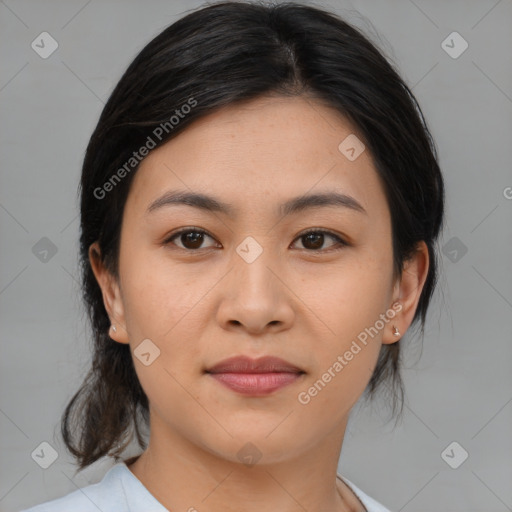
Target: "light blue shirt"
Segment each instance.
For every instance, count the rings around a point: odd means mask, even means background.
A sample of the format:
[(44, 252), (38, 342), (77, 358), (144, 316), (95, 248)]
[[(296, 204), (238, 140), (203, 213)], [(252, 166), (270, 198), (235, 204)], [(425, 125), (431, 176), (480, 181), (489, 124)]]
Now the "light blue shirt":
[[(101, 481), (74, 491), (60, 498), (37, 505), (21, 512), (150, 512), (169, 512), (144, 486), (140, 480), (131, 472), (124, 462), (119, 462), (109, 469)], [(347, 479), (337, 475), (350, 487), (366, 508), (368, 512), (391, 512), (387, 508), (367, 495)]]

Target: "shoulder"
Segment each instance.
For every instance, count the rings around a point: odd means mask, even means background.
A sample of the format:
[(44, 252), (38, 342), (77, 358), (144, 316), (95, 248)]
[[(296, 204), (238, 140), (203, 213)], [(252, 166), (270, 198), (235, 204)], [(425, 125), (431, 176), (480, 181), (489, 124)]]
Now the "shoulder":
[(363, 504), (368, 512), (391, 512), (390, 510), (380, 503), (365, 493), (360, 489), (352, 482), (346, 478), (339, 475), (343, 480), (352, 490)]
[(80, 512), (97, 512), (101, 510), (105, 512), (112, 510), (119, 511), (128, 509), (122, 481), (123, 478), (124, 468), (122, 463), (118, 463), (107, 471), (102, 480), (98, 483), (87, 486), (72, 492), (60, 498), (37, 505), (20, 512), (67, 512), (71, 511)]

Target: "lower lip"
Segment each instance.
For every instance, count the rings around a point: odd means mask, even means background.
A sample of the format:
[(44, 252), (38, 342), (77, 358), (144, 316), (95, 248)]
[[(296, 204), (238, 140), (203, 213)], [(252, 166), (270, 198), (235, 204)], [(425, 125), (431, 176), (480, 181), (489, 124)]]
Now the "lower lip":
[(247, 395), (267, 395), (292, 383), (299, 379), (301, 374), (297, 373), (283, 372), (277, 373), (262, 373), (258, 374), (254, 373), (211, 373), (210, 375), (219, 382), (236, 392)]

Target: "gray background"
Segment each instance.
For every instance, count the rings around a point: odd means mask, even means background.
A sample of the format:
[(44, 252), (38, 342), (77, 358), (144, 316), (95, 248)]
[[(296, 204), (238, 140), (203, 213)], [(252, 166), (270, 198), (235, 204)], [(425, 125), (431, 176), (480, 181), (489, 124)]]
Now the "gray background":
[[(407, 400), (404, 420), (394, 429), (380, 404), (356, 408), (349, 424), (340, 463), (343, 474), (394, 511), (512, 511), (512, 314), (512, 229), (512, 170), (512, 0), (453, 1), (399, 0), (382, 2), (333, 0), (316, 4), (335, 11), (360, 28), (396, 63), (421, 104), (436, 141), (447, 187), (447, 226), (442, 239), (441, 283), (431, 310), (424, 342), (410, 341), (405, 354)], [(2, 242), (0, 248), (1, 367), (0, 408), (0, 511), (13, 511), (60, 496), (100, 479), (111, 463), (102, 460), (78, 475), (60, 439), (58, 421), (65, 405), (79, 385), (89, 363), (88, 333), (80, 302), (77, 263), (78, 216), (76, 192), (84, 150), (106, 99), (127, 65), (146, 43), (185, 12), (203, 3), (194, 1), (4, 1), (0, 2), (1, 65), (0, 100), (2, 109), (0, 215)], [(54, 446), (59, 458), (47, 469), (42, 469), (30, 456), (43, 440)], [(43, 60), (30, 45), (45, 30), (60, 44), (51, 56)], [(470, 44), (458, 58), (450, 57), (441, 44), (455, 30)], [(459, 444), (447, 453), (452, 464), (460, 462), (464, 449), (470, 456), (455, 470), (446, 463), (441, 454), (454, 441)], [(46, 236), (58, 250), (45, 256), (33, 247)], [(448, 43), (458, 51), (461, 42)]]

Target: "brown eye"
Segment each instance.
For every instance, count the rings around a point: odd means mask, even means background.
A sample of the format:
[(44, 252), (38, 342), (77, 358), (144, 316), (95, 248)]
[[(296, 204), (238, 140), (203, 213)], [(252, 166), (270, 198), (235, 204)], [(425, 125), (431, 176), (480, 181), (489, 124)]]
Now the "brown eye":
[(326, 250), (327, 251), (334, 247), (335, 248), (341, 246), (347, 246), (348, 244), (341, 238), (337, 235), (331, 232), (323, 230), (311, 230), (305, 233), (304, 233), (297, 238), (297, 240), (301, 240), (304, 248), (309, 251), (317, 251), (321, 250), (327, 237), (335, 241), (335, 243), (330, 245)]
[[(312, 252), (327, 252), (348, 246), (349, 244), (336, 234), (325, 230), (315, 229), (302, 234), (295, 240), (301, 240), (303, 245), (303, 249)], [(202, 246), (207, 238), (214, 240), (206, 231), (198, 228), (185, 228), (173, 234), (162, 243), (166, 245), (172, 244), (183, 250), (195, 251), (212, 248), (216, 246), (215, 244), (208, 246)], [(325, 248), (324, 245), (328, 239), (335, 241)]]
[(323, 246), (324, 240), (324, 233), (309, 233), (302, 236), (303, 244), (307, 249), (319, 249)]
[[(205, 238), (209, 238), (213, 240), (214, 239), (203, 230), (195, 228), (194, 229), (188, 228), (175, 233), (164, 242), (164, 245), (171, 243), (175, 244), (180, 248), (187, 250), (196, 250), (206, 248), (210, 247), (201, 247), (205, 240)], [(174, 242), (174, 240), (178, 240), (181, 245)]]

